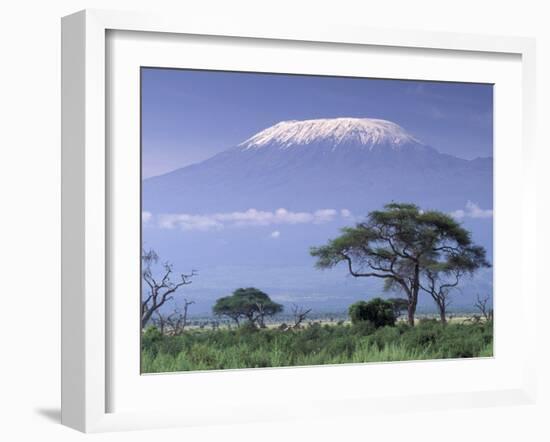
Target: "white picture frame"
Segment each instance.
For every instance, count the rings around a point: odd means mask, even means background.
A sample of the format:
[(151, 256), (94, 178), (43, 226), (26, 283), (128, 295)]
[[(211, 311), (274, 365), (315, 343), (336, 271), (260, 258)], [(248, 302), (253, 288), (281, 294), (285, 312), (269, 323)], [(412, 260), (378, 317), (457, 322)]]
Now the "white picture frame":
[[(234, 400), (233, 409), (225, 412), (219, 407), (205, 405), (194, 410), (157, 409), (113, 410), (109, 403), (109, 394), (114, 387), (111, 382), (112, 349), (108, 337), (113, 318), (108, 297), (109, 281), (109, 251), (116, 229), (111, 229), (114, 198), (109, 184), (111, 167), (108, 149), (110, 134), (106, 130), (106, 122), (109, 117), (107, 67), (109, 53), (106, 39), (108, 32), (152, 32), (163, 35), (232, 37), (302, 43), (332, 44), (391, 48), (436, 50), (442, 53), (471, 53), (482, 59), (485, 54), (505, 54), (517, 57), (521, 65), (521, 118), (519, 155), (522, 163), (521, 212), (521, 238), (517, 249), (522, 256), (520, 274), (517, 280), (523, 296), (517, 308), (523, 309), (536, 303), (536, 281), (528, 276), (527, 256), (535, 254), (536, 190), (534, 168), (535, 45), (533, 39), (406, 31), (395, 31), (316, 25), (298, 28), (279, 24), (241, 22), (217, 23), (192, 17), (176, 18), (118, 12), (87, 10), (63, 18), (62, 25), (62, 370), (62, 423), (85, 432), (195, 425), (225, 422), (251, 422), (277, 419), (370, 413), (374, 410), (395, 411), (412, 408), (433, 409), (496, 405), (504, 403), (533, 403), (536, 390), (535, 339), (527, 339), (518, 366), (522, 366), (518, 382), (487, 389), (477, 387), (471, 391), (439, 392), (435, 389), (423, 395), (416, 392), (371, 396), (361, 393), (352, 397), (334, 394), (325, 400), (312, 399), (306, 408), (302, 402), (282, 408), (278, 405), (258, 407), (242, 399)], [(535, 337), (536, 323), (523, 319), (524, 337)], [(285, 380), (305, 376), (303, 369), (283, 369)], [(255, 371), (256, 382), (274, 376), (279, 370)], [(207, 373), (212, 384), (228, 379), (218, 373)], [(326, 367), (323, 376), (337, 375), (341, 367)], [(230, 372), (233, 383), (251, 371)], [(413, 370), (414, 365), (398, 364), (392, 370)], [(170, 387), (172, 376), (162, 376), (163, 388)], [(484, 370), (472, 364), (468, 370)]]

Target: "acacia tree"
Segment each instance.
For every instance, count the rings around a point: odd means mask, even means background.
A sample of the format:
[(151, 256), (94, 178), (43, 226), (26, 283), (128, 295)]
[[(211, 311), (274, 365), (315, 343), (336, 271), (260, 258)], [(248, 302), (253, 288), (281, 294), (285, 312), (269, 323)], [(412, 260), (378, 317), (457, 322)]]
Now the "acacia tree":
[(214, 314), (218, 316), (227, 316), (236, 323), (237, 327), (240, 325), (240, 320), (242, 316), (242, 311), (238, 304), (237, 300), (231, 296), (227, 296), (218, 299), (212, 309)]
[(251, 287), (247, 288), (240, 288), (234, 291), (232, 295), (224, 297), (218, 299), (213, 307), (214, 314), (227, 316), (235, 321), (238, 325), (241, 318), (246, 319), (253, 326), (265, 327), (265, 317), (274, 315), (283, 311), (283, 306), (271, 300), (267, 294), (256, 288)]
[(435, 302), (440, 314), (440, 319), (443, 324), (447, 323), (446, 311), (451, 302), (450, 294), (453, 289), (456, 289), (461, 279), (466, 276), (470, 276), (481, 267), (488, 267), (489, 265), (485, 258), (485, 251), (477, 247), (471, 247), (460, 251), (460, 253), (450, 253), (445, 262), (431, 261), (427, 261), (423, 273), (421, 280), (421, 289), (429, 294)]
[(482, 297), (478, 294), (474, 306), (478, 309), (482, 316), (486, 321), (492, 321), (494, 316), (493, 309), (490, 302), (491, 298), (489, 295)]
[(462, 275), (461, 270), (457, 269), (453, 271), (447, 271), (441, 272), (430, 269), (425, 272), (425, 282), (421, 284), (421, 288), (431, 296), (435, 303), (438, 309), (441, 323), (446, 325), (447, 321), (446, 311), (452, 301), (450, 295), (452, 289), (456, 288)]
[(164, 315), (157, 310), (156, 314), (151, 319), (155, 325), (163, 334), (165, 333), (177, 336), (183, 333), (188, 323), (188, 312), (189, 306), (195, 303), (193, 300), (184, 299), (183, 307), (183, 311), (176, 307), (171, 313)]
[(404, 293), (408, 302), (407, 311), (409, 325), (414, 326), (414, 319), (421, 287), (421, 278), (425, 270), (437, 263), (449, 262), (454, 259), (459, 259), (465, 254), (473, 254), (478, 256), (477, 267), (488, 266), (483, 248), (474, 244), (468, 231), (450, 216), (438, 211), (422, 211), (415, 204), (393, 203), (384, 206), (383, 210), (370, 212), (365, 221), (343, 229), (341, 236), (329, 241), (325, 246), (311, 248), (311, 255), (317, 258), (316, 267), (322, 269), (331, 268), (341, 263), (345, 264), (350, 274), (355, 277), (377, 278), (386, 281), (385, 287), (399, 287)]
[(294, 323), (292, 327), (292, 328), (297, 329), (301, 327), (301, 323), (306, 319), (308, 314), (313, 310), (311, 309), (306, 309), (303, 307), (296, 304), (292, 304), (292, 310)]
[(159, 258), (157, 254), (153, 249), (146, 251), (142, 250), (142, 277), (148, 288), (142, 295), (141, 306), (141, 327), (144, 328), (154, 314), (167, 302), (173, 299), (175, 292), (183, 286), (188, 285), (192, 283), (191, 279), (196, 275), (195, 269), (189, 274), (180, 274), (180, 280), (175, 282), (171, 280), (173, 271), (172, 265), (167, 262), (163, 263), (159, 278), (153, 275), (153, 265), (158, 263)]

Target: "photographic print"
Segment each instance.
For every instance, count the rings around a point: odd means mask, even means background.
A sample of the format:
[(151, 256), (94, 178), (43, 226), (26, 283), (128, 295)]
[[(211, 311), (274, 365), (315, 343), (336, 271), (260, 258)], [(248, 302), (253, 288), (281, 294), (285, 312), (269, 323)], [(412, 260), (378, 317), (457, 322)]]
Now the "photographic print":
[(142, 67), (141, 76), (141, 371), (147, 373), (486, 357), (493, 357), (493, 85), (488, 84)]

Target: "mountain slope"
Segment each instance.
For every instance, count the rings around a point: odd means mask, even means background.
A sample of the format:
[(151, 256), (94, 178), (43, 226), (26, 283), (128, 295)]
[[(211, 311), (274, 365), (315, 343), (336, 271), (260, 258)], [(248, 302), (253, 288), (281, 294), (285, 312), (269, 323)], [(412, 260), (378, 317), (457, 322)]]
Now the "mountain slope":
[(469, 198), (486, 207), (492, 207), (492, 159), (465, 160), (441, 153), (419, 141), (396, 124), (384, 120), (339, 118), (333, 119), (282, 122), (258, 133), (242, 143), (207, 160), (143, 182), (143, 209), (154, 213), (179, 212), (206, 213), (233, 210), (286, 208), (290, 210), (313, 210), (325, 207), (345, 207), (362, 213), (392, 200), (413, 201), (425, 206), (445, 210), (452, 210), (462, 207)]

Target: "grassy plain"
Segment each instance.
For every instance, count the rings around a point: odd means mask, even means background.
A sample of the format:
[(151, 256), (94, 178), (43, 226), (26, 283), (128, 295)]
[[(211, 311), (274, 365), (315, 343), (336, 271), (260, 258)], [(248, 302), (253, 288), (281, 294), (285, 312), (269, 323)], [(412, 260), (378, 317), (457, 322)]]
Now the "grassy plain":
[(346, 323), (311, 323), (302, 328), (293, 330), (281, 330), (273, 326), (263, 329), (249, 327), (210, 329), (190, 329), (178, 336), (163, 335), (156, 328), (149, 328), (142, 334), (142, 373), (270, 367), (301, 366), (332, 364), (419, 360), (432, 359), (487, 357), (493, 356), (493, 322), (473, 321), (455, 318), (445, 326), (433, 319), (421, 319), (414, 328), (401, 321), (394, 326), (375, 329), (369, 322), (353, 325)]

